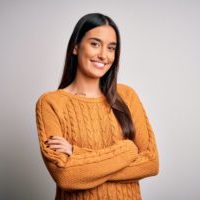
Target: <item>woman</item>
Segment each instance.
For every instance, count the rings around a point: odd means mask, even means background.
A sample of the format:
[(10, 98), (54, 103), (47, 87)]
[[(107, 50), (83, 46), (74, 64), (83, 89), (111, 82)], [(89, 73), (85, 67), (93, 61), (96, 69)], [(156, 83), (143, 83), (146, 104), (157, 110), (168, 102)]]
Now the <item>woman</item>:
[(141, 102), (135, 90), (131, 87), (125, 84), (117, 83), (117, 76), (119, 63), (120, 49), (120, 37), (118, 29), (116, 25), (111, 18), (99, 13), (92, 13), (84, 16), (80, 19), (75, 27), (68, 44), (66, 59), (62, 79), (58, 89), (53, 91), (46, 92), (39, 97), (36, 104), (36, 119), (41, 153), (46, 166), (50, 174), (56, 183), (57, 189), (55, 199), (60, 200), (70, 199), (71, 200), (85, 199), (116, 200), (137, 200), (141, 199), (141, 194), (139, 184), (139, 180), (146, 177), (157, 175), (159, 171), (159, 161), (157, 148), (153, 131)]

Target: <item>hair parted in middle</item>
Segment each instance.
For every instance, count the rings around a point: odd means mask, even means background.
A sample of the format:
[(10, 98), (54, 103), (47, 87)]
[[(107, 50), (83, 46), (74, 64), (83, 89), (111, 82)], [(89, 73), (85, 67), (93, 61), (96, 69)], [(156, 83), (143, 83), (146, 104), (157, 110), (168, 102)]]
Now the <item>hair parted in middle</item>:
[(89, 13), (80, 18), (75, 27), (70, 38), (68, 43), (65, 61), (64, 68), (61, 80), (58, 89), (62, 89), (66, 87), (71, 83), (72, 83), (76, 76), (77, 66), (78, 62), (77, 55), (73, 55), (73, 51), (76, 45), (80, 43), (84, 35), (90, 30), (96, 27), (105, 25), (109, 25), (114, 29), (116, 34), (117, 42), (115, 53), (115, 58), (113, 63), (109, 70), (100, 78), (100, 88), (103, 93), (106, 97), (107, 101), (110, 105), (113, 112), (122, 128), (124, 138), (127, 138), (133, 140), (135, 136), (135, 128), (131, 116), (131, 114), (128, 107), (117, 91), (117, 77), (119, 68), (120, 50), (120, 34), (117, 26), (113, 20), (109, 17), (103, 14), (99, 13)]

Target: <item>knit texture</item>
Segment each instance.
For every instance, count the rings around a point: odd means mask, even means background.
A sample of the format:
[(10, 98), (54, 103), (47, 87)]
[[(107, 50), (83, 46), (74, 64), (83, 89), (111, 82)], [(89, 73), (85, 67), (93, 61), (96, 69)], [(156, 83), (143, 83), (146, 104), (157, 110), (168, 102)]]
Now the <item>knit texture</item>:
[[(36, 103), (36, 122), (41, 154), (45, 164), (49, 172), (56, 184), (56, 189), (55, 200), (142, 200), (140, 189), (139, 180), (146, 177), (157, 175), (159, 171), (159, 163), (157, 147), (154, 134), (143, 106), (135, 90), (131, 87), (121, 83), (117, 83), (117, 91), (129, 108), (136, 131), (136, 136), (134, 141), (123, 138), (121, 127), (107, 101), (105, 96), (93, 98), (76, 95), (61, 89), (46, 92), (39, 97)], [(54, 151), (53, 149), (47, 148), (44, 142), (52, 135), (63, 136), (69, 143), (73, 145), (73, 154), (70, 156), (64, 153)]]

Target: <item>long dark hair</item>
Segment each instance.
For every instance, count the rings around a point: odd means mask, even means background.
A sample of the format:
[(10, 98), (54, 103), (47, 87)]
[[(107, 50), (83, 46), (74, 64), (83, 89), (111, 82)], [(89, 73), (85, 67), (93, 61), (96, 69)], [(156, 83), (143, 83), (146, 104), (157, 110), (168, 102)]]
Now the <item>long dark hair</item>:
[(124, 138), (133, 140), (135, 136), (135, 129), (128, 106), (125, 103), (117, 91), (117, 76), (119, 68), (120, 46), (120, 36), (119, 31), (117, 26), (111, 18), (107, 16), (100, 13), (89, 13), (91, 14), (84, 15), (77, 23), (70, 38), (68, 45), (67, 50), (64, 68), (61, 80), (58, 89), (62, 89), (69, 85), (75, 79), (77, 68), (77, 56), (73, 54), (73, 50), (77, 44), (79, 44), (86, 32), (96, 27), (104, 25), (109, 25), (115, 30), (117, 38), (117, 44), (115, 53), (115, 57), (114, 61), (112, 65), (105, 75), (100, 78), (100, 88), (102, 92), (106, 97), (107, 101), (110, 105), (113, 112), (122, 128)]

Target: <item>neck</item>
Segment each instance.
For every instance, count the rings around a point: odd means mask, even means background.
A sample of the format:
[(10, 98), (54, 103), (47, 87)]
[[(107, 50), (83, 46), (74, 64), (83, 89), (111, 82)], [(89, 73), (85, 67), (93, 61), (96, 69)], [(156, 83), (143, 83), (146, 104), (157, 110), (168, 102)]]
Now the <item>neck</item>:
[(103, 94), (100, 88), (99, 81), (101, 79), (87, 79), (87, 80), (80, 78), (82, 77), (78, 78), (76, 77), (74, 81), (71, 83), (70, 88), (70, 89), (73, 93), (90, 97), (95, 97), (102, 96)]

